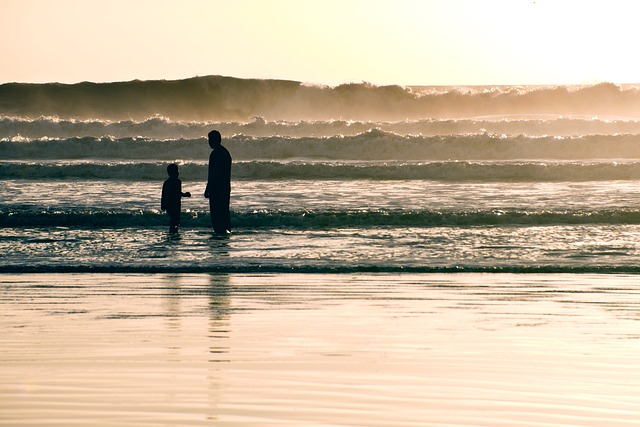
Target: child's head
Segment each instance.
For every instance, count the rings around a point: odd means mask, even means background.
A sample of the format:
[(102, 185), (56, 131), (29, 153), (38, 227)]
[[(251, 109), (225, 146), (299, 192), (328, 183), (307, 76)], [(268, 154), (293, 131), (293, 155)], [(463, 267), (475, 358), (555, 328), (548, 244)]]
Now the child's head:
[(178, 166), (175, 164), (169, 164), (167, 167), (167, 172), (170, 177), (178, 177), (179, 175)]

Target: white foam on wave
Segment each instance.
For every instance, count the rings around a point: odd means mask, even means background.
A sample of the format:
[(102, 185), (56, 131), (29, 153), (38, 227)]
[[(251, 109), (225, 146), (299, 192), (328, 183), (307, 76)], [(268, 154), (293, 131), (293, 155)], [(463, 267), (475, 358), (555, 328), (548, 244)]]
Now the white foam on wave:
[(416, 120), (386, 121), (323, 120), (317, 121), (269, 121), (260, 116), (244, 122), (176, 121), (157, 115), (141, 121), (127, 120), (119, 121), (92, 119), (63, 119), (53, 116), (30, 118), (15, 116), (0, 116), (0, 141), (20, 141), (44, 138), (59, 139), (78, 137), (91, 137), (95, 138), (110, 137), (117, 139), (132, 137), (160, 140), (204, 138), (211, 129), (218, 129), (226, 137), (241, 135), (253, 137), (268, 137), (275, 136), (299, 138), (310, 137), (355, 136), (375, 129), (404, 136), (417, 135), (421, 136), (491, 134), (538, 136), (554, 135), (565, 136), (631, 134), (640, 134), (640, 120), (626, 117), (580, 116), (568, 116), (533, 114), (504, 114), (499, 115), (458, 119), (448, 119), (428, 118)]

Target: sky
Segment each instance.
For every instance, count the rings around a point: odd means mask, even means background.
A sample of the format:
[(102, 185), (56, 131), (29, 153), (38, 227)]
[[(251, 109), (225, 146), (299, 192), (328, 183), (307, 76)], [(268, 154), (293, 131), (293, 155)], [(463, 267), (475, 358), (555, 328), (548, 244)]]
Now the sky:
[(0, 0), (0, 82), (63, 83), (166, 79), (170, 80), (209, 75), (220, 75), (244, 78), (281, 79), (334, 86), (339, 84), (364, 81), (381, 85), (459, 85), (640, 83), (640, 52), (637, 48), (640, 3), (635, 0), (231, 0)]

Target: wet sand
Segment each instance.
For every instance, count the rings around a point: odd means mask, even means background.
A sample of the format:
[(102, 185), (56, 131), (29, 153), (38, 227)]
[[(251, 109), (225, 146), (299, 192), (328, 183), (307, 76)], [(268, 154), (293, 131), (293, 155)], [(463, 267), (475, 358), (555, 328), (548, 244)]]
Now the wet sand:
[(493, 274), (353, 275), (275, 274), (269, 275), (3, 274), (0, 283), (0, 426), (549, 426), (637, 426), (640, 418), (640, 277), (623, 275)]

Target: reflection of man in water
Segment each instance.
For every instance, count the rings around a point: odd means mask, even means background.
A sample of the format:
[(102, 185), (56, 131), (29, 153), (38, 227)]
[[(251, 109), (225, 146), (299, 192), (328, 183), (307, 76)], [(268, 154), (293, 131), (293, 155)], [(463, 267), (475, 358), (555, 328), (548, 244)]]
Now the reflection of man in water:
[(208, 180), (204, 195), (205, 198), (209, 198), (209, 202), (211, 214), (211, 221), (215, 232), (221, 234), (227, 234), (231, 231), (229, 206), (230, 200), (230, 176), (232, 159), (228, 150), (221, 145), (221, 135), (217, 130), (213, 130), (208, 134), (209, 144), (212, 149), (209, 159)]

